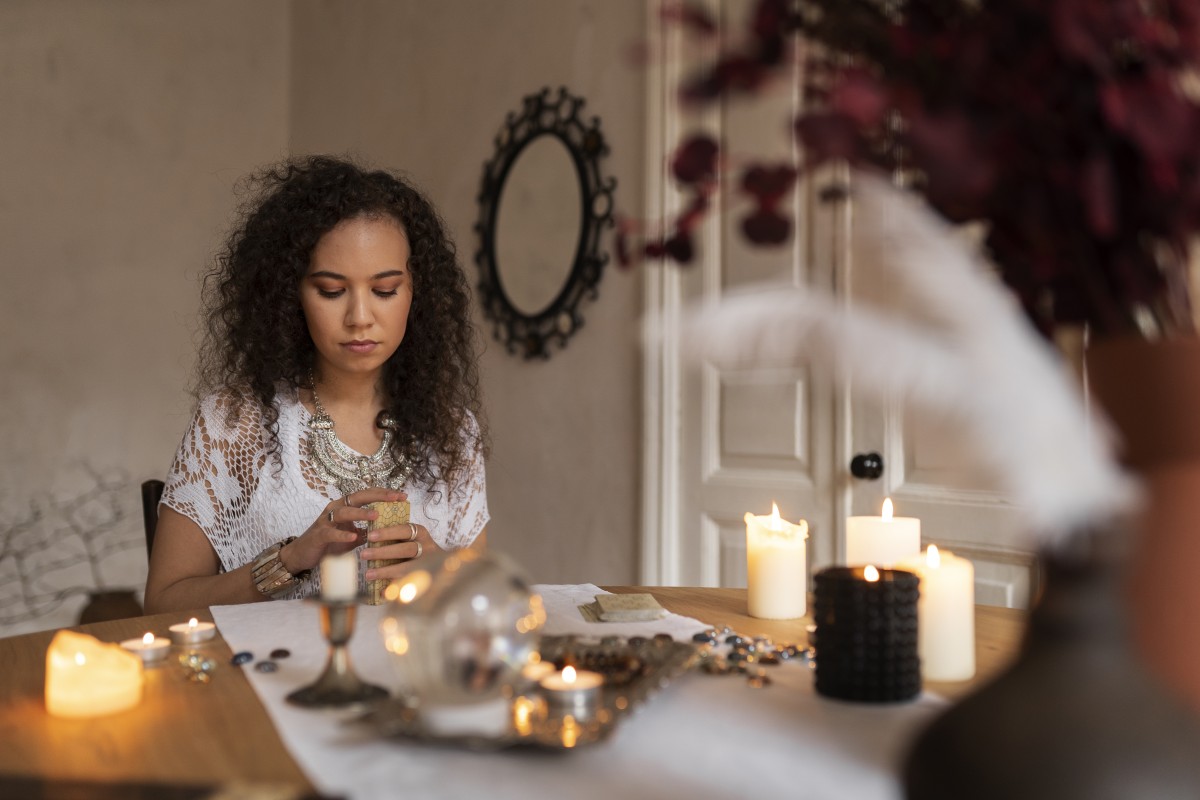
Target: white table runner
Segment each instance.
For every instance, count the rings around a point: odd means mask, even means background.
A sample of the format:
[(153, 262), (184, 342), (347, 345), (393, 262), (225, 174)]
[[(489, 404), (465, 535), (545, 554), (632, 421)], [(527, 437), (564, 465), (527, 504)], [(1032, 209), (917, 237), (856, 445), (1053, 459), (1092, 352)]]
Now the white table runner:
[[(279, 646), (292, 651), (276, 673), (260, 673), (242, 666), (290, 753), (321, 792), (359, 800), (438, 798), (620, 798), (624, 800), (729, 798), (741, 796), (875, 799), (901, 797), (897, 768), (914, 731), (944, 703), (929, 694), (910, 704), (877, 706), (829, 701), (814, 694), (811, 672), (803, 664), (787, 663), (769, 670), (774, 685), (765, 689), (751, 689), (743, 677), (690, 674), (679, 679), (620, 725), (610, 741), (567, 753), (505, 752), (482, 754), (373, 738), (343, 722), (351, 713), (297, 709), (283, 700), (289, 692), (312, 681), (324, 666), (327, 647), (319, 631), (318, 611), (310, 602), (290, 601), (211, 608), (219, 630), (234, 651), (249, 650), (260, 660)], [(575, 608), (602, 592), (596, 586), (535, 586), (547, 604), (546, 634), (645, 635), (665, 631), (684, 641), (707, 625), (675, 614), (650, 623), (586, 623)], [(363, 606), (350, 648), (355, 671), (366, 680), (394, 689), (393, 675), (377, 629), (384, 608)]]

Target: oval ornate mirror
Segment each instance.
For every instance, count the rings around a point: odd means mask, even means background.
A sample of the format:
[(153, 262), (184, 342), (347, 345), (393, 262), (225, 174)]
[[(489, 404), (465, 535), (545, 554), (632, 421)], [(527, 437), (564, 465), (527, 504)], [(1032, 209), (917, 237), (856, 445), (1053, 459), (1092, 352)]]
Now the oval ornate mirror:
[(549, 358), (552, 340), (561, 347), (584, 323), (578, 306), (585, 297), (594, 300), (608, 255), (600, 252), (600, 237), (604, 228), (612, 225), (612, 195), (617, 181), (601, 176), (600, 159), (609, 152), (595, 117), (586, 126), (578, 115), (585, 102), (560, 88), (554, 97), (548, 88), (524, 98), (520, 113), (510, 113), (495, 140), (496, 154), (485, 164), (479, 197), (480, 217), (475, 227), (480, 239), (475, 259), (480, 271), (479, 290), (486, 316), (493, 322), (493, 336), (504, 343), (508, 351), (528, 358)]

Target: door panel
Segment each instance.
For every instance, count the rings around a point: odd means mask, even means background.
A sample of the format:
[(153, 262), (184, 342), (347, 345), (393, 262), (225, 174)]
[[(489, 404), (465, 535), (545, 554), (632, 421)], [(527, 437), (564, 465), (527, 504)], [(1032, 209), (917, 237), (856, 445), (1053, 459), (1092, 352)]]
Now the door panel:
[[(666, 323), (667, 337), (647, 352), (643, 582), (685, 585), (745, 586), (744, 512), (768, 513), (774, 500), (786, 518), (809, 521), (809, 572), (836, 562), (844, 550), (844, 519), (851, 514), (877, 514), (884, 497), (891, 496), (900, 515), (921, 517), (924, 542), (943, 546), (975, 561), (977, 599), (983, 603), (1023, 607), (1036, 583), (1032, 557), (1012, 546), (1018, 516), (979, 469), (965, 438), (945, 420), (920, 420), (897, 403), (872, 401), (805, 368), (733, 370), (684, 363), (671, 327), (689, 303), (719, 298), (724, 292), (765, 281), (830, 290), (848, 307), (861, 303), (887, 307), (898, 296), (870, 263), (856, 261), (851, 203), (819, 203), (818, 192), (835, 178), (847, 179), (845, 168), (828, 167), (807, 175), (796, 185), (788, 207), (795, 228), (789, 244), (775, 249), (747, 245), (739, 228), (748, 205), (738, 186), (725, 182), (699, 239), (697, 262), (687, 267), (654, 267), (647, 271), (647, 307)], [(658, 7), (652, 7), (647, 21), (662, 45), (648, 106), (651, 176), (647, 206), (668, 219), (680, 202), (669, 190), (668, 153), (693, 125), (719, 136), (730, 176), (746, 161), (800, 163), (789, 129), (799, 105), (800, 72), (749, 101), (741, 98), (699, 118), (686, 118), (673, 98), (689, 62), (713, 43), (691, 40), (674, 27), (659, 27)], [(876, 481), (854, 480), (847, 469), (853, 453), (874, 451), (884, 456), (884, 474)], [(738, 30), (752, 3), (706, 1), (726, 31)], [(891, 309), (919, 317), (924, 309)]]

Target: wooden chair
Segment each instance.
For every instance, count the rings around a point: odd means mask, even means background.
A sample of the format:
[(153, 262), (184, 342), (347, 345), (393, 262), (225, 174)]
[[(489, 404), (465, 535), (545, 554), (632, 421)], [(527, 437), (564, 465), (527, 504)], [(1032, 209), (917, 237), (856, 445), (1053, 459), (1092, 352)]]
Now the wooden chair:
[(165, 487), (164, 481), (151, 479), (142, 483), (141, 487), (147, 554), (149, 558), (152, 548), (158, 516), (158, 506)]

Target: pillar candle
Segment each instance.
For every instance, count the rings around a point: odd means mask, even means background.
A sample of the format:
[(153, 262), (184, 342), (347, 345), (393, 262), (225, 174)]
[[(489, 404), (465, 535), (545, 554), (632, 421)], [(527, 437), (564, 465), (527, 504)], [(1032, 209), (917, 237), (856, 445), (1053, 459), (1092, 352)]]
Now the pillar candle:
[(921, 676), (918, 652), (917, 613), (918, 577), (909, 571), (868, 567), (828, 567), (815, 574), (813, 616), (815, 628), (810, 639), (815, 655), (815, 688), (822, 696), (866, 702), (896, 702), (914, 698), (921, 690)]
[(807, 610), (807, 572), (806, 555), (807, 523), (803, 520), (793, 524), (781, 519), (777, 505), (773, 503), (772, 516), (745, 515), (747, 542), (747, 594), (749, 615), (765, 619), (792, 619), (804, 616)]
[(898, 567), (916, 573), (920, 579), (918, 608), (919, 626), (919, 649), (924, 679), (936, 681), (960, 681), (972, 678), (975, 672), (974, 595), (974, 568), (971, 562), (948, 551), (939, 551), (935, 545), (930, 545), (925, 556), (906, 560)]
[(359, 559), (356, 551), (349, 551), (344, 554), (325, 556), (320, 563), (321, 597), (329, 601), (352, 601), (358, 597)]
[(920, 520), (916, 518), (893, 516), (893, 506), (890, 498), (885, 500), (881, 516), (852, 516), (847, 519), (846, 540), (847, 564), (853, 566), (872, 565), (890, 567), (903, 560), (920, 555)]
[(118, 645), (103, 643), (93, 637), (63, 630), (56, 633), (49, 646), (46, 659), (45, 700), (47, 711), (53, 716), (71, 718), (86, 718), (111, 714), (134, 707), (141, 701), (144, 677), (142, 659), (124, 650)]

